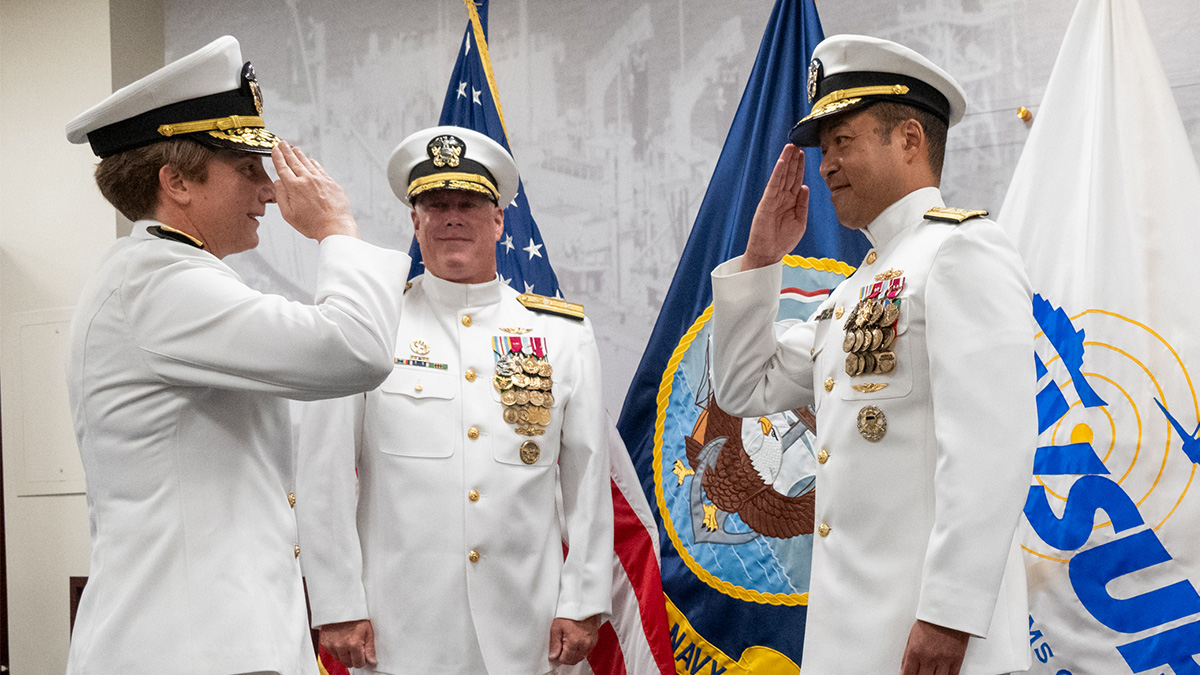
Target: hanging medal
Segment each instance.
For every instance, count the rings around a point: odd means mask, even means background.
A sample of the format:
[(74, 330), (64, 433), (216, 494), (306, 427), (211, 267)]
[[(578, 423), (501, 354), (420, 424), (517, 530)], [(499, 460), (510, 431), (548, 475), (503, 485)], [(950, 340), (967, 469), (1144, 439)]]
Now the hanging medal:
[[(500, 393), (503, 419), (506, 423), (514, 426), (516, 433), (527, 436), (543, 435), (551, 420), (550, 410), (554, 403), (552, 388), (553, 366), (548, 362), (545, 338), (506, 335), (493, 337), (493, 351), (497, 362), (493, 384)], [(532, 455), (523, 451), (522, 459)]]
[(896, 328), (901, 314), (901, 302), (900, 295), (905, 285), (905, 279), (900, 272), (890, 270), (877, 276), (874, 282), (861, 288), (858, 301), (847, 317), (844, 327), (843, 349), (846, 354), (845, 372), (851, 376), (863, 374), (885, 374), (894, 370), (896, 363), (895, 353), (892, 349), (896, 336)]

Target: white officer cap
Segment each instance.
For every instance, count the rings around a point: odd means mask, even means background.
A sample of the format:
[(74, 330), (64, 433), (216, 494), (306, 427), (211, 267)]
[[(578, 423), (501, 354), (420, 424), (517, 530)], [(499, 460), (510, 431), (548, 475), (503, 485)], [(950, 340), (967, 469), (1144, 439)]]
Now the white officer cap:
[(405, 138), (393, 151), (388, 164), (388, 178), (393, 191), (403, 203), (411, 207), (413, 198), (426, 191), (437, 189), (465, 190), (484, 194), (503, 209), (515, 198), (518, 189), (519, 175), (513, 158), (501, 145), (484, 134), (458, 126), (439, 126), (419, 131)]
[(891, 101), (928, 111), (952, 126), (961, 121), (966, 109), (965, 93), (960, 86), (949, 74), (917, 52), (891, 41), (860, 35), (834, 35), (816, 45), (808, 72), (808, 95), (812, 108), (811, 113), (796, 124), (791, 133), (791, 141), (797, 146), (815, 146), (819, 144), (818, 133), (819, 121), (836, 114), (855, 110), (879, 101)]
[(74, 144), (90, 142), (93, 152), (102, 158), (173, 137), (185, 137), (211, 146), (267, 155), (279, 140), (263, 127), (261, 90), (250, 62), (243, 63), (238, 41), (233, 36), (223, 36), (194, 52), (117, 91), (67, 124), (67, 139)]

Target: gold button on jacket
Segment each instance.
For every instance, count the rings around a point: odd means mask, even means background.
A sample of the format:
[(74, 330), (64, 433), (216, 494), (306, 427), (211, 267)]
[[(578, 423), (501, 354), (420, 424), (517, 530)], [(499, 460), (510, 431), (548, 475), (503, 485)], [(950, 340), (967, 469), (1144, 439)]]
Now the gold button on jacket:
[(477, 427), (472, 426), (468, 429), (467, 434), (468, 438), (474, 440), (478, 438), (480, 433)]
[(476, 371), (472, 369), (467, 369), (464, 374), (465, 378), (468, 382), (473, 382), (476, 378)]
[(469, 553), (468, 558), (471, 563), (477, 563), (480, 559), (480, 554), (476, 551), (473, 550)]
[(294, 508), (296, 503), (296, 497), (294, 492), (290, 492), (287, 497), (290, 507)]
[(471, 490), (468, 494), (469, 501), (473, 502), (477, 502), (480, 497), (480, 493), (475, 490)]
[(817, 461), (821, 464), (825, 464), (828, 460), (830, 456), (829, 452), (823, 448), (817, 453)]
[(830, 392), (834, 388), (835, 382), (832, 378), (827, 378), (824, 383), (824, 387), (827, 392)]
[(295, 544), (294, 545), (294, 557), (297, 558), (299, 557), (301, 550), (301, 546), (297, 543)]
[(470, 327), (472, 324), (472, 317), (469, 315), (464, 315), (461, 320), (462, 325), (465, 327)]
[(822, 537), (827, 537), (831, 530), (830, 526), (823, 522), (818, 528), (818, 534)]

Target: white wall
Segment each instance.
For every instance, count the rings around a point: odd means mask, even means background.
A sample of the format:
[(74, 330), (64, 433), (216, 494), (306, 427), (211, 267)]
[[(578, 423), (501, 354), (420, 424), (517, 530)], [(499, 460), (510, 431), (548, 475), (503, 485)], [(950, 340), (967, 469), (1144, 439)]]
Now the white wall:
[[(0, 382), (3, 423), (4, 478), (11, 669), (23, 675), (64, 672), (68, 641), (68, 577), (87, 575), (89, 544), (86, 503), (83, 495), (29, 496), (31, 467), (42, 461), (65, 457), (76, 462), (64, 471), (79, 470), (72, 434), (62, 427), (63, 410), (20, 395), (31, 384), (20, 375), (27, 368), (59, 376), (42, 382), (52, 393), (63, 393), (62, 354), (14, 340), (14, 331), (31, 313), (71, 306), (100, 253), (114, 240), (114, 213), (95, 189), (91, 175), (95, 160), (86, 146), (72, 146), (65, 141), (64, 130), (67, 121), (111, 92), (109, 0), (0, 0), (0, 325), (4, 337), (0, 349), (6, 367)], [(31, 434), (30, 430), (49, 429), (55, 433)]]

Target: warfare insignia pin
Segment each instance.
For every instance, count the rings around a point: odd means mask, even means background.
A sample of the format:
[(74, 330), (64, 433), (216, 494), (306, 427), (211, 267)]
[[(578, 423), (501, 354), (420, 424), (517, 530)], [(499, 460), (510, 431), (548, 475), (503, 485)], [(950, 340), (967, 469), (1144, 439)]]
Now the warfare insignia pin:
[(460, 139), (451, 135), (441, 135), (432, 139), (427, 146), (427, 153), (435, 166), (441, 168), (448, 166), (452, 168), (458, 167), (462, 156), (465, 152), (465, 143)]

